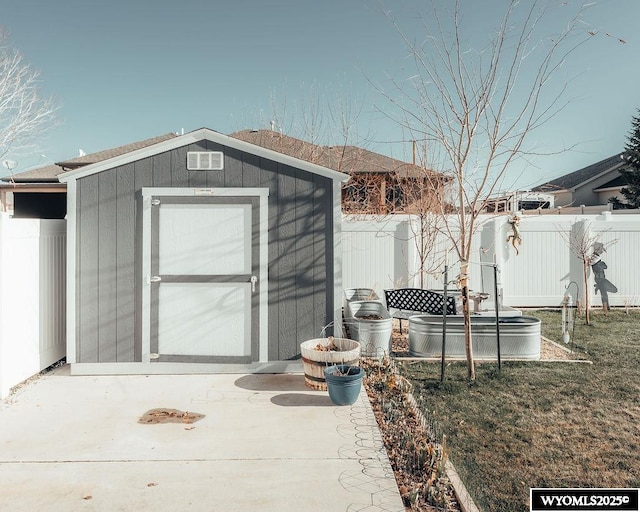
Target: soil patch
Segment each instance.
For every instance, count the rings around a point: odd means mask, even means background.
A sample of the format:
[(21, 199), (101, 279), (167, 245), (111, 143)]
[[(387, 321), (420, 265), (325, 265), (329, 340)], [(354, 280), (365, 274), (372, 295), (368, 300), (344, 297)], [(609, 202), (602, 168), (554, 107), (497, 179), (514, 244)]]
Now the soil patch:
[(139, 418), (138, 423), (145, 424), (176, 423), (187, 424), (191, 424), (198, 421), (205, 416), (202, 414), (185, 411), (185, 412), (176, 409), (158, 408), (145, 412), (143, 416)]
[(569, 360), (584, 359), (584, 356), (576, 353), (576, 352), (564, 347), (558, 343), (548, 339), (549, 338), (541, 337), (541, 343), (540, 360), (545, 361), (551, 361), (555, 360), (562, 361)]

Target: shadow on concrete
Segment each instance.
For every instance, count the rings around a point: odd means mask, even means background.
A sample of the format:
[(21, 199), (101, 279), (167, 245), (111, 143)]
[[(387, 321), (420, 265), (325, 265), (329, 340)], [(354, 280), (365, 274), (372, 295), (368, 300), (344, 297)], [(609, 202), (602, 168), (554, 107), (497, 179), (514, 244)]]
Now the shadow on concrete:
[(300, 407), (304, 406), (308, 407), (327, 406), (335, 407), (331, 400), (327, 394), (317, 394), (285, 393), (272, 397), (271, 402), (275, 405), (287, 407)]
[(238, 387), (249, 390), (260, 391), (310, 391), (304, 384), (304, 375), (280, 374), (249, 374), (239, 378), (233, 383)]

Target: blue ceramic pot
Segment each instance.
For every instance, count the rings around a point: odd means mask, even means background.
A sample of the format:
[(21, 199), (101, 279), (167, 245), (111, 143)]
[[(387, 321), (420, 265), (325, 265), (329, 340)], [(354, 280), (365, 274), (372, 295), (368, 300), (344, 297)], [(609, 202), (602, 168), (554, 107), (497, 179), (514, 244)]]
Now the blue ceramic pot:
[(363, 369), (357, 366), (341, 365), (334, 365), (325, 369), (324, 372), (330, 398), (335, 405), (352, 405), (357, 399), (360, 393), (364, 371)]

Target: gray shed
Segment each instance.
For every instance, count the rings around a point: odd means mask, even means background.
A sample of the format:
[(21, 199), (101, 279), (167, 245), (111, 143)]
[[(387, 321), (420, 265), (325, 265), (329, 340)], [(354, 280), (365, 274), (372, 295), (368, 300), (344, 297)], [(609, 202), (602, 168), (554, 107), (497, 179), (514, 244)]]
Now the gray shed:
[(68, 190), (68, 259), (67, 358), (73, 373), (157, 373), (239, 371), (285, 371), (288, 361), (299, 358), (299, 343), (319, 336), (326, 325), (341, 321), (341, 183), (348, 179), (348, 175), (205, 129), (199, 130), (60, 175)]

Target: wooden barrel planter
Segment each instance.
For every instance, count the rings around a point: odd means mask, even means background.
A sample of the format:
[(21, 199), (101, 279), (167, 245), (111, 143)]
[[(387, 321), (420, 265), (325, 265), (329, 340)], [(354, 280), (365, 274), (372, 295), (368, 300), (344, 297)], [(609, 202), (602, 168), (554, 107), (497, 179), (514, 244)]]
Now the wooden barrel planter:
[(326, 391), (327, 387), (324, 371), (328, 366), (341, 365), (359, 366), (360, 350), (360, 344), (356, 341), (346, 338), (338, 338), (328, 337), (312, 339), (301, 343), (301, 353), (305, 376), (305, 385), (312, 389)]

